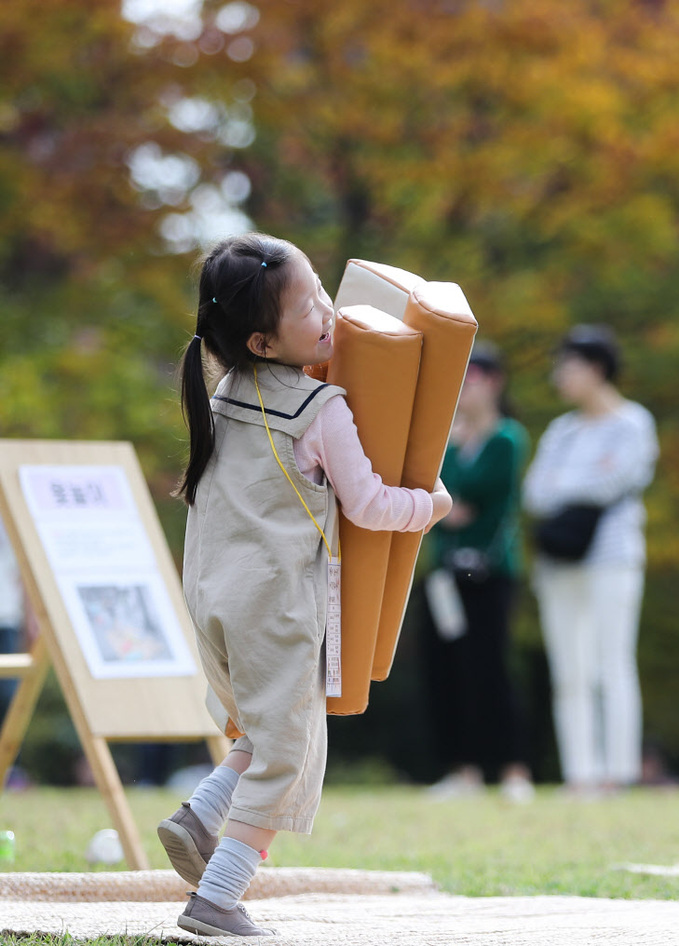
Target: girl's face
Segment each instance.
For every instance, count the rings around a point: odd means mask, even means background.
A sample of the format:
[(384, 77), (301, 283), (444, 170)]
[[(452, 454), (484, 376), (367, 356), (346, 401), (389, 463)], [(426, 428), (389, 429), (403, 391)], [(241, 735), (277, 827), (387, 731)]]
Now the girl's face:
[(552, 375), (553, 382), (562, 399), (577, 406), (587, 401), (590, 396), (604, 384), (602, 372), (599, 366), (575, 354), (566, 354), (559, 357)]
[(319, 276), (315, 273), (306, 257), (298, 252), (288, 264), (291, 268), (290, 278), (281, 300), (281, 316), (276, 334), (266, 340), (266, 358), (285, 364), (301, 367), (320, 364), (328, 360), (332, 353), (332, 339), (331, 332), (334, 312), (331, 300), (323, 288)]

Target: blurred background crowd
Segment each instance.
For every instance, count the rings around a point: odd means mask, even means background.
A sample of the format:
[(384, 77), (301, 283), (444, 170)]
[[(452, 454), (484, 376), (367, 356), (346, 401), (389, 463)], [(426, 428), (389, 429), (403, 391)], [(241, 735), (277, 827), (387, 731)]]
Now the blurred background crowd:
[[(677, 576), (679, 564), (679, 429), (676, 423), (676, 372), (679, 361), (679, 137), (675, 105), (679, 91), (679, 5), (671, 0), (497, 0), (372, 0), (262, 0), (256, 3), (170, 0), (16, 0), (0, 7), (0, 434), (4, 437), (132, 440), (179, 565), (185, 511), (169, 497), (184, 459), (185, 437), (173, 378), (178, 355), (191, 331), (191, 262), (213, 238), (254, 227), (288, 238), (308, 252), (331, 294), (349, 257), (377, 260), (462, 286), (511, 386), (514, 421), (505, 421), (526, 469), (548, 424), (575, 401), (552, 376), (561, 343), (576, 325), (614, 328), (624, 371), (615, 382), (623, 396), (643, 405), (655, 420), (660, 450), (652, 483), (646, 494), (648, 557), (637, 654), (643, 704), (643, 780), (666, 782), (679, 767)], [(390, 681), (374, 687), (369, 712), (359, 719), (330, 719), (330, 778), (405, 778), (424, 783), (445, 779), (448, 762), (479, 763), (436, 742), (430, 718), (432, 618), (426, 579), (436, 570), (441, 533), (425, 543), (396, 663)], [(564, 776), (552, 714), (553, 653), (545, 650), (546, 600), (529, 583), (539, 563), (529, 539), (530, 499), (518, 514), (511, 551), (511, 644), (506, 653), (507, 699), (518, 703), (513, 746), (502, 762), (511, 777), (555, 782)], [(82, 780), (79, 747), (54, 680), (47, 686), (21, 756), (22, 767), (34, 781)], [(163, 781), (176, 766), (199, 760), (193, 747), (142, 752), (121, 747), (119, 761), (130, 780)], [(3, 590), (3, 648), (16, 645), (22, 602)], [(469, 381), (494, 375), (485, 362)]]

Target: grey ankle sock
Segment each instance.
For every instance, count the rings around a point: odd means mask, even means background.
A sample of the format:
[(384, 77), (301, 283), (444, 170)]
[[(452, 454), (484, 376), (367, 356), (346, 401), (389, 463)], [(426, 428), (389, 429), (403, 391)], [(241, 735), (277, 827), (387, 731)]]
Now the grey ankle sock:
[(239, 774), (234, 770), (226, 766), (220, 765), (208, 776), (201, 781), (189, 800), (190, 807), (208, 832), (214, 835), (218, 835), (228, 816), (233, 792), (238, 784)]
[(200, 881), (197, 891), (200, 896), (223, 909), (232, 909), (248, 888), (262, 859), (258, 852), (244, 843), (229, 837), (224, 837), (213, 854)]

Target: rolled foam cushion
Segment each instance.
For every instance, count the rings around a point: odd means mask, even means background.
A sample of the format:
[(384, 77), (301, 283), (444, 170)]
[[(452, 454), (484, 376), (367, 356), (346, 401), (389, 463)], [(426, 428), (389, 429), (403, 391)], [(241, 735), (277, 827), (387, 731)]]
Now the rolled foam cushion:
[(358, 259), (350, 259), (347, 264), (335, 300), (335, 311), (347, 305), (368, 304), (402, 320), (410, 293), (416, 286), (425, 283), (422, 278), (405, 270), (385, 264), (370, 262)]
[[(423, 347), (409, 437), (403, 470), (402, 485), (413, 488), (433, 489), (440, 471), (477, 327), (477, 323), (462, 290), (454, 283), (431, 282), (416, 286), (411, 293), (403, 316), (405, 324), (421, 332), (423, 336)], [(373, 680), (385, 680), (390, 671), (409, 595), (422, 534), (395, 533), (390, 548), (388, 569), (372, 673)]]
[[(431, 491), (439, 473), (472, 346), (477, 324), (461, 288), (455, 283), (428, 283), (417, 275), (380, 263), (354, 259), (348, 261), (336, 298), (336, 306), (352, 302), (361, 302), (379, 306), (422, 332), (424, 341), (402, 484), (411, 488), (420, 487)], [(395, 533), (389, 546), (389, 562), (371, 675), (376, 680), (384, 680), (390, 671), (411, 586), (422, 534)], [(343, 578), (343, 600), (359, 600), (365, 591), (359, 580), (354, 588), (350, 579)], [(353, 667), (351, 671), (362, 675), (364, 668)]]
[[(363, 447), (373, 467), (387, 485), (396, 486), (401, 483), (422, 347), (422, 334), (399, 320), (368, 305), (342, 307), (336, 317), (332, 358), (328, 367), (327, 382), (344, 387)], [(327, 699), (328, 712), (337, 715), (362, 713), (368, 705), (370, 680), (393, 532), (360, 529), (342, 515), (340, 506), (340, 535), (342, 570), (342, 696)]]

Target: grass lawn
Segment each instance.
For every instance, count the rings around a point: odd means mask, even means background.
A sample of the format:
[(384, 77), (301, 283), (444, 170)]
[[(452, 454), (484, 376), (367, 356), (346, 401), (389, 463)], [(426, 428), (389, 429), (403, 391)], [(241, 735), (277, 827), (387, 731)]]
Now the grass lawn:
[[(675, 898), (679, 892), (679, 878), (638, 875), (615, 869), (620, 863), (635, 862), (669, 865), (679, 862), (679, 790), (640, 789), (603, 801), (580, 803), (562, 799), (553, 788), (541, 788), (533, 804), (510, 807), (491, 789), (484, 798), (432, 803), (421, 788), (398, 786), (376, 787), (327, 787), (311, 837), (281, 833), (275, 841), (269, 863), (275, 866), (351, 867), (364, 869), (424, 871), (431, 874), (445, 892), (470, 896), (562, 894), (624, 898)], [(98, 829), (110, 826), (107, 810), (95, 789), (37, 789), (3, 794), (0, 800), (0, 829), (12, 829), (16, 836), (16, 859), (10, 869), (18, 871), (83, 871), (91, 869), (83, 856), (89, 840)], [(127, 789), (127, 794), (153, 868), (167, 868), (169, 864), (154, 832), (157, 822), (178, 807), (179, 797), (163, 789)]]

